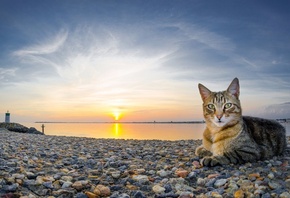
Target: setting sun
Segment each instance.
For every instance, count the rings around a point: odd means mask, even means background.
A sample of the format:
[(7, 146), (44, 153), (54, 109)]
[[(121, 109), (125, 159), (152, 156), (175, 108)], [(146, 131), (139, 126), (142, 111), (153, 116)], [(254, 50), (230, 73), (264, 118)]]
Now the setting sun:
[(113, 114), (115, 121), (118, 121), (120, 118), (121, 113), (119, 111), (115, 111)]

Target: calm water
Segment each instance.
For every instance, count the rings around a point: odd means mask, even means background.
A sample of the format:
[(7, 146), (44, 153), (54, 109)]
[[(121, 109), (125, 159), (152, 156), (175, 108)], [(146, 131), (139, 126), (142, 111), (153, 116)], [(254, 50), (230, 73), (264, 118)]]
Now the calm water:
[[(108, 123), (45, 123), (45, 135), (70, 136), (99, 138), (131, 139), (151, 139), (170, 140), (193, 139), (202, 139), (202, 134), (206, 124), (154, 124), (150, 124)], [(21, 123), (28, 127), (34, 127), (40, 131), (41, 131), (41, 123)], [(290, 123), (283, 123), (283, 125), (286, 129), (288, 137), (290, 135)]]

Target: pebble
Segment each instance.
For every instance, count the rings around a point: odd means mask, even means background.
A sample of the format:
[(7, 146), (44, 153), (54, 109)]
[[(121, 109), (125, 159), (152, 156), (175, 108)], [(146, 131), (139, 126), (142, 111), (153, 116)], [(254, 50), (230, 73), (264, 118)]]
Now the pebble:
[(68, 188), (72, 186), (72, 182), (65, 182), (62, 184), (62, 188)]
[(227, 179), (220, 179), (216, 181), (215, 180), (214, 187), (218, 188), (224, 185), (225, 183), (226, 185)]
[(98, 195), (102, 197), (110, 196), (111, 192), (109, 187), (102, 185), (97, 185), (95, 189), (94, 188), (94, 192), (97, 196)]
[(189, 173), (187, 170), (176, 170), (175, 174), (179, 177), (185, 178)]
[(276, 189), (281, 188), (281, 185), (276, 182), (272, 182), (272, 181), (268, 183), (269, 187), (273, 190)]
[(157, 170), (157, 174), (162, 177), (167, 177), (169, 175), (168, 171), (162, 170), (158, 171)]
[(120, 171), (116, 171), (111, 173), (112, 177), (116, 179), (120, 177), (121, 176), (121, 172)]
[(290, 198), (290, 193), (288, 192), (284, 192), (280, 194), (279, 198)]
[(153, 186), (152, 190), (157, 194), (159, 194), (164, 193), (166, 189), (165, 188), (160, 186), (161, 185), (156, 184), (158, 185)]
[(270, 173), (266, 176), (270, 179), (273, 179), (274, 178), (274, 174), (272, 173)]
[(276, 157), (268, 160), (238, 165), (231, 165), (212, 167), (204, 167), (199, 163), (199, 159), (195, 154), (195, 148), (201, 144), (201, 140), (162, 141), (158, 140), (142, 140), (102, 139), (71, 137), (52, 136), (32, 134), (16, 133), (0, 129), (0, 197), (14, 197), (27, 198), (46, 197), (50, 198), (57, 197), (95, 198), (103, 197), (120, 198), (170, 197), (174, 198), (231, 197), (239, 198), (246, 197), (257, 197), (268, 198), (273, 197), (290, 198), (290, 151), (282, 157)]
[(135, 175), (131, 178), (133, 178), (133, 180), (135, 180), (139, 182), (144, 183), (148, 181), (149, 181), (149, 179), (147, 175)]
[(244, 198), (245, 196), (245, 195), (244, 191), (240, 189), (241, 190), (237, 190), (234, 194), (234, 198)]

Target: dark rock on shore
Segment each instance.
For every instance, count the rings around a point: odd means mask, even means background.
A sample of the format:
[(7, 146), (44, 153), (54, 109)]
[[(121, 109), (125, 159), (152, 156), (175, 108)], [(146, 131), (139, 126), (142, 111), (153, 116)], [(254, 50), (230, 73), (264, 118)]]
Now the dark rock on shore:
[(28, 127), (22, 125), (17, 123), (7, 123), (3, 122), (1, 123), (0, 124), (0, 128), (5, 128), (10, 131), (14, 132), (23, 133), (35, 134), (39, 134), (43, 135), (44, 134), (33, 127), (28, 128)]

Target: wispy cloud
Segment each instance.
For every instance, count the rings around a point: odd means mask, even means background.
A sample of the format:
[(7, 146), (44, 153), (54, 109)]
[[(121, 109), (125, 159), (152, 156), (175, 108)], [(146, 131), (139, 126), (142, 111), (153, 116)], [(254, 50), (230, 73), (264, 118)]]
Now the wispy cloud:
[(255, 112), (254, 115), (258, 116), (272, 119), (285, 118), (290, 118), (290, 102), (284, 102), (286, 103), (274, 104), (273, 104), (262, 107)]
[(51, 38), (45, 38), (45, 40), (43, 41), (39, 41), (39, 43), (31, 46), (26, 47), (22, 49), (18, 50), (13, 53), (13, 55), (25, 58), (25, 57), (32, 56), (50, 54), (56, 52), (62, 47), (67, 38), (68, 34), (69, 33), (65, 30), (61, 30), (59, 33)]
[[(21, 58), (20, 60), (28, 66), (29, 70), (25, 73), (39, 82), (33, 89), (38, 92), (42, 87), (53, 91), (44, 93), (51, 103), (61, 103), (65, 106), (75, 104), (72, 106), (94, 105), (101, 106), (108, 109), (113, 108), (127, 109), (145, 104), (147, 99), (148, 104), (157, 103), (168, 92), (167, 73), (159, 69), (163, 58), (172, 52), (164, 50), (162, 46), (153, 48), (149, 47), (147, 43), (139, 42), (143, 39), (135, 35), (133, 39), (127, 34), (115, 29), (101, 29), (89, 27), (90, 28), (79, 28), (73, 31), (60, 33), (50, 40), (54, 41), (50, 46), (47, 42), (47, 39), (37, 45), (26, 46), (12, 54)], [(53, 68), (55, 73), (39, 73), (39, 77), (31, 74), (48, 67)], [(149, 51), (153, 49), (157, 52), (153, 54)], [(21, 71), (26, 67), (22, 64)], [(50, 85), (46, 85), (49, 79)]]
[(199, 25), (185, 24), (178, 24), (176, 25), (190, 40), (194, 40), (203, 44), (208, 48), (216, 50), (220, 52), (221, 53), (228, 52), (226, 53), (232, 52), (236, 49), (235, 44), (229, 38), (222, 35), (209, 30)]
[(0, 84), (4, 84), (11, 83), (10, 81), (9, 83), (9, 79), (12, 77), (14, 77), (16, 72), (17, 68), (1, 68), (0, 66)]
[[(290, 95), (284, 91), (289, 88), (289, 71), (284, 67), (289, 65), (289, 59), (287, 53), (279, 54), (279, 50), (289, 52), (282, 46), (275, 54), (265, 38), (276, 39), (268, 35), (264, 37), (265, 32), (257, 31), (257, 21), (253, 21), (250, 28), (246, 19), (242, 17), (231, 19), (230, 14), (220, 15), (220, 11), (211, 6), (185, 2), (171, 3), (164, 5), (159, 2), (154, 4), (146, 3), (145, 10), (138, 2), (124, 5), (103, 3), (97, 4), (92, 1), (87, 5), (81, 4), (81, 8), (73, 6), (67, 11), (66, 3), (56, 7), (50, 6), (48, 14), (55, 10), (63, 11), (51, 18), (42, 16), (40, 21), (36, 20), (38, 27), (45, 27), (45, 33), (35, 30), (28, 25), (30, 20), (26, 19), (20, 29), (24, 31), (29, 38), (21, 38), (22, 44), (12, 40), (15, 51), (10, 54), (10, 64), (0, 66), (1, 81), (8, 79), (14, 82), (15, 94), (11, 98), (23, 95), (23, 99), (17, 102), (19, 108), (33, 108), (37, 105), (39, 111), (52, 111), (77, 112), (84, 108), (101, 112), (116, 109), (133, 112), (157, 112), (161, 109), (165, 115), (165, 109), (185, 111), (184, 115), (188, 115), (201, 102), (198, 94), (197, 83), (202, 83), (214, 90), (224, 90), (234, 77), (239, 77), (241, 81), (242, 93), (248, 103), (261, 100), (265, 95), (274, 95), (265, 105), (282, 103)], [(107, 11), (115, 6), (117, 11), (112, 14)], [(206, 15), (202, 12), (204, 7), (211, 16)], [(23, 13), (17, 19), (28, 15)], [(149, 15), (146, 9), (152, 11)], [(64, 20), (58, 20), (62, 15)], [(171, 13), (169, 17), (167, 10)]]

